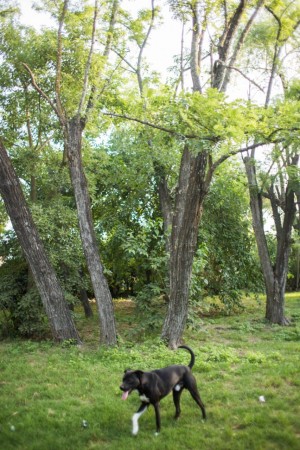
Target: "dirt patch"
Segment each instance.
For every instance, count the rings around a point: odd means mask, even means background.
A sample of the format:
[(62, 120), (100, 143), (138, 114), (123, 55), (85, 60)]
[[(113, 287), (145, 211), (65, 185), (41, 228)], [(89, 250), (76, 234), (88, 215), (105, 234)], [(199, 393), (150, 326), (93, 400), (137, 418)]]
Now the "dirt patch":
[(135, 309), (136, 305), (135, 304), (132, 300), (126, 299), (122, 300), (115, 300), (114, 303), (115, 312), (120, 313), (125, 315), (132, 314)]

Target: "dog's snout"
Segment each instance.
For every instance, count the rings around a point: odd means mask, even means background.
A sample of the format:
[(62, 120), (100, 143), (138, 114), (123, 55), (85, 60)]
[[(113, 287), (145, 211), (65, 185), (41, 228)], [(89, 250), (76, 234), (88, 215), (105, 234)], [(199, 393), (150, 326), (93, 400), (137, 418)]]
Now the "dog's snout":
[(124, 390), (124, 386), (122, 385), (120, 385), (120, 388), (123, 392)]

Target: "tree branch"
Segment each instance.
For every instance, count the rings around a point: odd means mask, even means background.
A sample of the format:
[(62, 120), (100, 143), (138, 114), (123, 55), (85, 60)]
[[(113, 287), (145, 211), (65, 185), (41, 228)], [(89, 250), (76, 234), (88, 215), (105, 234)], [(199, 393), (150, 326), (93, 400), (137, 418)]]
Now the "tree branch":
[(257, 87), (260, 91), (264, 93), (264, 91), (255, 81), (251, 79), (242, 72), (239, 68), (229, 65), (224, 64), (222, 61), (217, 61), (218, 63), (223, 65), (224, 68), (237, 71), (238, 72), (246, 79), (251, 83)]
[(143, 97), (143, 82), (141, 72), (141, 64), (143, 52), (145, 48), (152, 29), (154, 24), (155, 14), (154, 0), (151, 0), (152, 10), (151, 20), (145, 37), (143, 42), (141, 46), (140, 47), (140, 51), (138, 57), (136, 73), (138, 78), (138, 83), (141, 97)]
[(94, 49), (95, 40), (96, 26), (96, 22), (98, 14), (98, 0), (95, 0), (94, 12), (93, 23), (92, 33), (91, 44), (89, 53), (85, 69), (84, 79), (82, 93), (78, 109), (78, 115), (81, 115), (82, 110), (84, 102), (86, 97), (88, 86), (88, 79), (91, 66), (92, 57)]
[(277, 67), (278, 63), (279, 55), (280, 55), (281, 47), (279, 43), (280, 41), (280, 37), (282, 28), (282, 24), (280, 18), (274, 13), (270, 7), (266, 6), (266, 10), (274, 17), (278, 25), (278, 27), (275, 44), (274, 52), (273, 56), (271, 72), (269, 81), (268, 86), (267, 93), (265, 101), (265, 106), (267, 107), (268, 106), (270, 101), (273, 84)]
[[(116, 21), (116, 17), (118, 12), (119, 0), (114, 0), (111, 9), (111, 13), (108, 31), (107, 32), (107, 37), (103, 54), (104, 58), (108, 58), (111, 48), (113, 33)], [(82, 120), (86, 122), (88, 118), (89, 112), (93, 107), (95, 102), (95, 98), (98, 98), (101, 94), (98, 93), (97, 86), (93, 83), (91, 90), (84, 117)], [(98, 6), (98, 0), (95, 0), (95, 7)], [(94, 27), (96, 22), (96, 18), (94, 15)], [(101, 77), (101, 72), (99, 72), (98, 76)], [(105, 89), (103, 88), (101, 92)]]
[(57, 107), (56, 108), (55, 104), (47, 95), (37, 84), (33, 73), (29, 67), (26, 63), (21, 63), (29, 74), (31, 79), (31, 83), (32, 85), (35, 89), (49, 104), (57, 115), (59, 117), (60, 117), (59, 114)]
[(61, 82), (62, 52), (62, 32), (64, 24), (65, 17), (68, 9), (69, 0), (64, 0), (63, 8), (61, 16), (59, 20), (59, 24), (57, 38), (57, 52), (56, 71), (55, 90), (58, 115), (62, 123), (65, 123), (65, 116), (61, 101), (60, 95), (61, 91)]
[(225, 155), (221, 156), (218, 160), (213, 163), (211, 167), (212, 172), (214, 172), (219, 165), (232, 156), (246, 152), (268, 144), (268, 142), (264, 141), (265, 142), (261, 142), (246, 146), (237, 150), (234, 150), (230, 152)]
[[(238, 28), (241, 18), (246, 6), (246, 0), (240, 0), (239, 4), (233, 14), (224, 30), (224, 31), (218, 42), (218, 48), (219, 60), (225, 63), (227, 62), (229, 50), (232, 44), (232, 42)], [(224, 79), (225, 68), (223, 64), (219, 64), (215, 63), (214, 68), (213, 87), (218, 88), (216, 89), (221, 90)]]
[[(220, 157), (211, 167), (212, 171), (215, 171), (216, 169), (219, 165), (230, 157), (247, 151), (252, 150), (252, 151), (259, 147), (264, 146), (262, 145), (274, 144), (282, 142), (286, 139), (280, 138), (272, 140), (272, 138), (276, 132), (282, 131), (282, 129), (278, 129), (276, 130), (275, 130), (266, 137), (265, 137), (264, 141), (252, 144), (237, 150), (234, 150)], [(293, 131), (296, 129), (287, 130), (287, 128), (285, 131)]]
[(128, 70), (128, 71), (135, 74), (137, 73), (137, 69), (125, 58), (122, 54), (115, 49), (111, 50), (123, 61), (128, 65), (131, 70), (132, 71)]
[(188, 135), (190, 134), (185, 134), (179, 133), (174, 130), (158, 125), (154, 124), (150, 122), (135, 118), (125, 115), (112, 113), (108, 112), (110, 113), (102, 113), (105, 115), (112, 117), (121, 118), (127, 120), (136, 122), (141, 124), (158, 130), (163, 131), (174, 136), (178, 137), (182, 139), (197, 139), (201, 140), (210, 141), (215, 143), (219, 140), (215, 137), (203, 136), (196, 135), (194, 134)]
[[(231, 70), (234, 69), (234, 65), (237, 59), (239, 53), (245, 40), (258, 13), (263, 4), (264, 4), (265, 0), (258, 0), (258, 2), (252, 14), (243, 29), (235, 47), (232, 55), (229, 62), (229, 66), (225, 68), (227, 68), (222, 85), (221, 89), (224, 93), (225, 92), (230, 79)], [(241, 74), (244, 76), (242, 73)]]
[(108, 57), (111, 49), (112, 40), (114, 29), (116, 23), (116, 19), (118, 11), (119, 5), (119, 0), (114, 0), (112, 6), (110, 19), (109, 23), (109, 27), (107, 33), (107, 37), (105, 47), (103, 54), (104, 57)]
[(192, 18), (192, 32), (191, 55), (191, 73), (193, 89), (194, 92), (202, 92), (199, 76), (199, 69), (200, 71), (199, 62), (199, 55), (200, 33), (200, 21), (198, 12), (200, 7), (200, 1), (198, 0), (195, 2), (191, 2)]

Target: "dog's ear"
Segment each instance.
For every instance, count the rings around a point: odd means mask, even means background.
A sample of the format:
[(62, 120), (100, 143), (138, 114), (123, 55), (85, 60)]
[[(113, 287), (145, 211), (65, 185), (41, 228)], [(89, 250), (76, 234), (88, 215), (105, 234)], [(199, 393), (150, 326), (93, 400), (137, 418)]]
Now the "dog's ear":
[(137, 370), (133, 372), (137, 375), (137, 376), (140, 380), (141, 378), (144, 373), (144, 372), (140, 370)]

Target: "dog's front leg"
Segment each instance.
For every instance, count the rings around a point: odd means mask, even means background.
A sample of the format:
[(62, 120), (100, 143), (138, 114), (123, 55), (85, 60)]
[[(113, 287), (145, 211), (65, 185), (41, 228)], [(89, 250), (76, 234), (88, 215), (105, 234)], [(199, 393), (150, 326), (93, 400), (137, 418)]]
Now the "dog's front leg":
[(154, 434), (158, 435), (160, 431), (161, 426), (160, 417), (160, 407), (159, 402), (153, 404), (155, 410), (156, 420), (156, 433)]
[(149, 405), (149, 404), (143, 402), (136, 413), (132, 416), (132, 433), (133, 435), (137, 435), (139, 428), (138, 421), (141, 416), (147, 409)]

